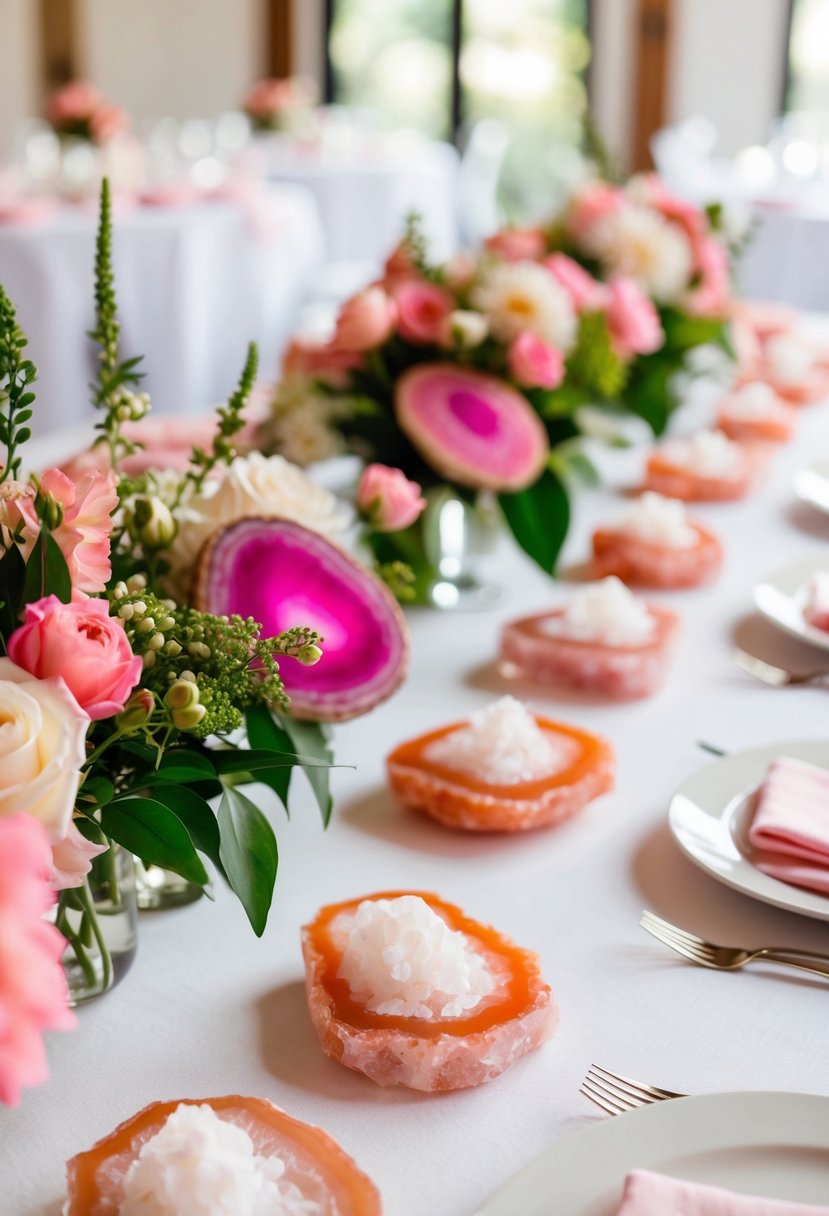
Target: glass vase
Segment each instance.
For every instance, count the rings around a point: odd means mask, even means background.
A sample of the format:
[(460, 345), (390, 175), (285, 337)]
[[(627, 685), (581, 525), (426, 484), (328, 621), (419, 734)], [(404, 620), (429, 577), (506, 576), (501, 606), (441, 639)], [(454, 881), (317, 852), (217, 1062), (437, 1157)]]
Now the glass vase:
[(113, 843), (108, 850), (93, 860), (91, 870), (82, 886), (61, 891), (57, 902), (55, 923), (68, 942), (62, 958), (72, 1007), (81, 1005), (105, 993), (121, 980), (132, 964), (137, 946), (137, 910), (135, 864), (131, 854)]
[(136, 876), (137, 904), (140, 911), (159, 910), (187, 905), (199, 899), (204, 893), (203, 887), (188, 881), (176, 873), (154, 865), (145, 866), (140, 860), (136, 860)]
[(448, 486), (427, 495), (427, 505), (420, 520), (425, 556), (432, 575), (426, 589), (425, 602), (435, 608), (446, 611), (487, 609), (497, 604), (501, 597), (501, 588), (481, 580), (477, 574), (477, 529), (474, 509)]

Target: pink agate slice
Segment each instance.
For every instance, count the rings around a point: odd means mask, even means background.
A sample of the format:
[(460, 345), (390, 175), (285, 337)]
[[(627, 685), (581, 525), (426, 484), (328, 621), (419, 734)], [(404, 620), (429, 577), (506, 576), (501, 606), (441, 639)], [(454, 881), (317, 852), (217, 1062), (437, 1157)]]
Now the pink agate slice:
[(395, 407), (398, 423), (416, 449), (440, 475), (459, 484), (501, 492), (521, 490), (535, 481), (542, 471), (549, 450), (547, 436), (541, 420), (522, 394), (493, 375), (441, 363), (416, 366), (399, 378), (395, 392)]
[(199, 608), (220, 615), (238, 614), (261, 622), (263, 636), (273, 636), (300, 624), (315, 629), (323, 636), (323, 659), (309, 668), (292, 659), (283, 659), (279, 668), (291, 700), (291, 715), (299, 719), (326, 721), (344, 720), (363, 714), (390, 696), (405, 678), (408, 658), (408, 635), (403, 615), (387, 587), (356, 560), (322, 536), (289, 520), (246, 518), (218, 532), (201, 554), (195, 598)]

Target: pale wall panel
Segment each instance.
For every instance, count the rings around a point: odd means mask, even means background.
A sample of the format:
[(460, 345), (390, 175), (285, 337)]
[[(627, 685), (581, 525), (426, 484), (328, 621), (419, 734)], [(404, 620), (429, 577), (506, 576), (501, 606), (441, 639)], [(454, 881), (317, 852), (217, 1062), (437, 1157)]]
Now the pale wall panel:
[(0, 58), (2, 65), (0, 72), (0, 152), (8, 145), (18, 124), (24, 119), (38, 112), (40, 105), (39, 92), (37, 10), (36, 0), (0, 0)]

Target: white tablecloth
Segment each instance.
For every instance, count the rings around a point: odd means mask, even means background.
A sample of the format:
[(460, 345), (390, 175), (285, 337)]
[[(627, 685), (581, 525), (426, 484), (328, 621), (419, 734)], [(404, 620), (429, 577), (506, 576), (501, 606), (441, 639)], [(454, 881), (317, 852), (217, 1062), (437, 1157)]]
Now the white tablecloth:
[(374, 159), (319, 154), (318, 158), (293, 150), (290, 144), (277, 142), (267, 156), (268, 172), (273, 181), (301, 185), (312, 192), (319, 208), (326, 239), (328, 257), (334, 261), (355, 261), (382, 262), (400, 239), (407, 213), (416, 210), (420, 215), (431, 258), (446, 259), (456, 248), (457, 234), (455, 187), (458, 167), (458, 153), (450, 145), (436, 142), (419, 144), (406, 156), (396, 153)]
[[(263, 941), (253, 938), (238, 904), (219, 886), (216, 902), (142, 917), (140, 950), (131, 974), (109, 995), (80, 1012), (77, 1032), (49, 1036), (50, 1082), (26, 1093), (18, 1110), (0, 1112), (0, 1208), (5, 1216), (52, 1216), (62, 1187), (63, 1161), (153, 1099), (238, 1093), (262, 1095), (333, 1134), (378, 1183), (388, 1216), (470, 1216), (491, 1192), (550, 1144), (602, 1117), (577, 1091), (592, 1061), (663, 1087), (691, 1093), (758, 1088), (829, 1092), (827, 982), (775, 969), (719, 974), (687, 965), (637, 927), (644, 906), (716, 941), (829, 949), (828, 926), (750, 900), (707, 877), (681, 855), (666, 828), (666, 807), (675, 786), (711, 760), (696, 744), (703, 739), (729, 751), (785, 739), (827, 736), (829, 693), (816, 688), (773, 690), (757, 685), (729, 661), (736, 630), (751, 629), (767, 657), (813, 665), (822, 657), (746, 618), (754, 582), (769, 571), (826, 547), (829, 521), (792, 506), (793, 472), (828, 444), (827, 405), (804, 411), (798, 439), (778, 455), (764, 487), (744, 503), (701, 507), (695, 512), (722, 535), (728, 552), (724, 573), (715, 587), (661, 597), (681, 610), (686, 627), (669, 686), (654, 700), (609, 706), (575, 695), (529, 696), (535, 707), (611, 737), (619, 753), (618, 787), (563, 827), (522, 837), (477, 838), (449, 832), (394, 807), (384, 786), (384, 755), (400, 739), (467, 714), (503, 690), (490, 668), (500, 621), (550, 604), (556, 588), (505, 543), (489, 561), (491, 574), (510, 590), (500, 610), (478, 616), (411, 612), (413, 641), (410, 679), (391, 704), (336, 731), (337, 756), (357, 768), (336, 771), (337, 808), (327, 834), (302, 784), (290, 824), (275, 812), (281, 857), (276, 901)], [(475, 1090), (440, 1096), (382, 1089), (322, 1056), (306, 1012), (297, 930), (325, 903), (388, 888), (432, 889), (539, 952), (562, 1013), (558, 1037), (493, 1082)], [(580, 497), (568, 556), (583, 559), (591, 525), (617, 518), (623, 502), (609, 489)], [(613, 457), (626, 468), (631, 454)]]
[[(114, 254), (124, 356), (144, 353), (145, 386), (157, 412), (199, 413), (231, 392), (242, 366), (248, 340), (259, 342), (263, 374), (274, 374), (280, 350), (293, 330), (308, 279), (321, 265), (325, 250), (314, 199), (298, 186), (273, 187), (257, 213), (234, 202), (211, 202), (187, 208), (139, 208), (115, 215)], [(89, 417), (87, 386), (94, 368), (94, 348), (85, 335), (93, 323), (94, 210), (66, 207), (49, 223), (39, 227), (0, 226), (0, 281), (15, 305), (30, 344), (28, 352), (39, 368), (38, 401), (34, 423), (37, 434)]]

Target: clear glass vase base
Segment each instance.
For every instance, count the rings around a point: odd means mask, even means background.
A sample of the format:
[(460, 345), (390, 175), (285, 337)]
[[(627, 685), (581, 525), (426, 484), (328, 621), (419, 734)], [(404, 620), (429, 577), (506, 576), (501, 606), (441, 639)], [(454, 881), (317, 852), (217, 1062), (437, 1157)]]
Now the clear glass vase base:
[(174, 907), (185, 906), (196, 901), (203, 895), (203, 888), (184, 879), (172, 872), (157, 866), (144, 866), (139, 862), (137, 866), (137, 903), (140, 911), (156, 911)]
[(444, 611), (486, 611), (496, 606), (503, 599), (504, 589), (494, 584), (481, 583), (471, 577), (465, 580), (453, 581), (439, 579), (430, 586), (428, 592), (428, 602), (431, 607)]

